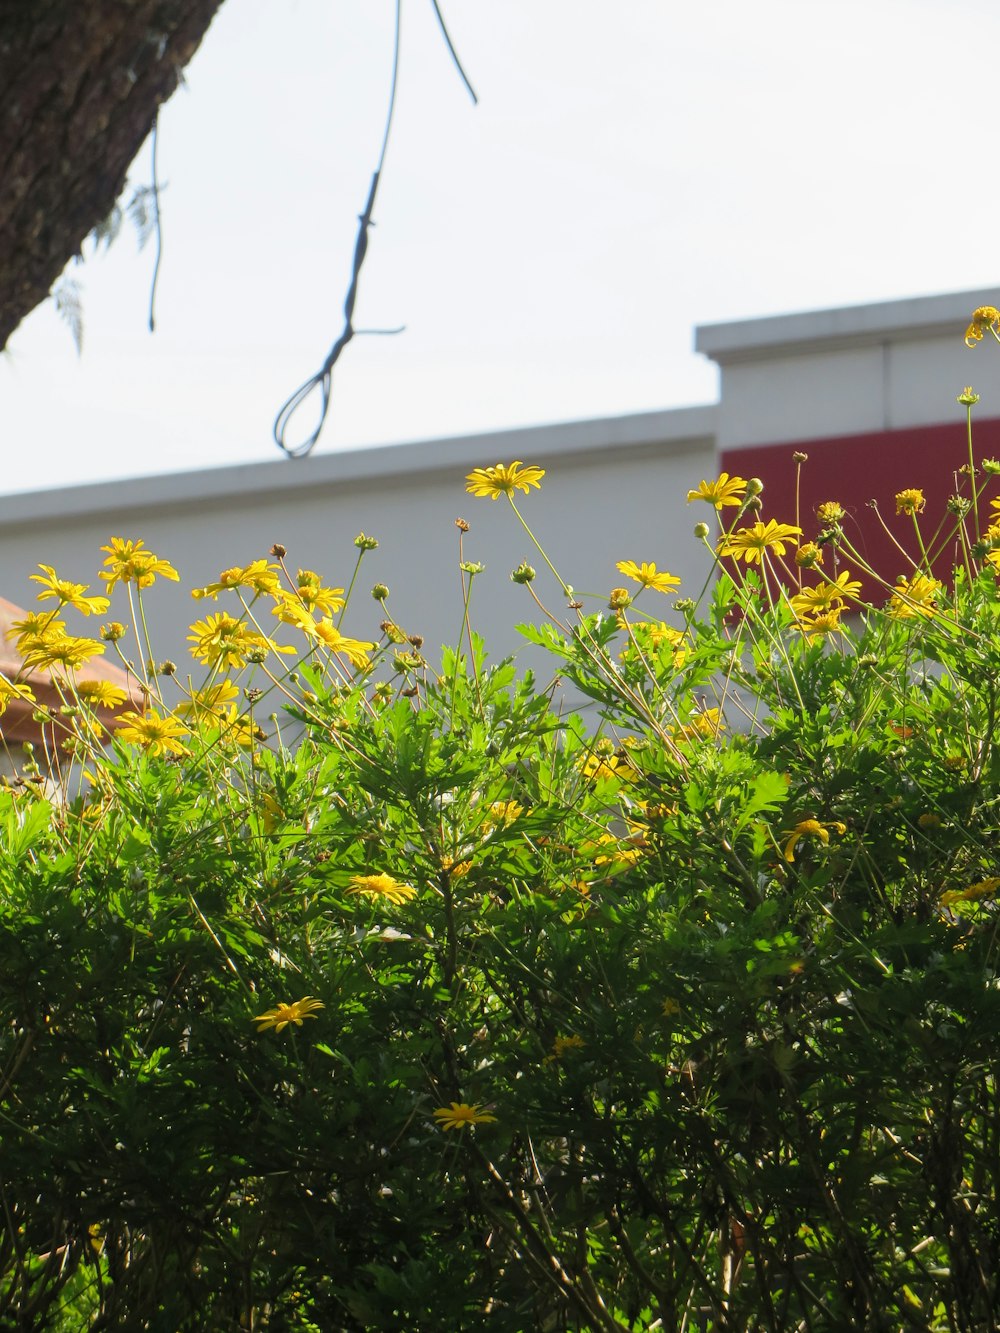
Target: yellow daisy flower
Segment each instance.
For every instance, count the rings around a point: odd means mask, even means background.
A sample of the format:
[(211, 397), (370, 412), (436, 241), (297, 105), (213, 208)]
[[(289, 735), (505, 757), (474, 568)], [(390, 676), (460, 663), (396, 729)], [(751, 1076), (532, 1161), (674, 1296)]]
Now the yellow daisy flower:
[(276, 565), (271, 565), (264, 559), (259, 559), (244, 567), (235, 566), (221, 572), (218, 581), (199, 589), (192, 589), (191, 596), (197, 599), (209, 597), (215, 600), (220, 592), (245, 588), (258, 595), (279, 595), (282, 591), (280, 581), (280, 568)]
[(720, 708), (714, 707), (692, 715), (687, 724), (672, 729), (671, 734), (673, 740), (679, 742), (686, 742), (701, 739), (715, 739), (725, 727), (725, 723), (721, 716)]
[(551, 1061), (559, 1061), (566, 1052), (583, 1049), (586, 1045), (585, 1040), (577, 1034), (566, 1036), (557, 1035), (554, 1039), (551, 1054), (546, 1058)]
[(42, 574), (29, 576), (32, 581), (36, 581), (43, 585), (43, 591), (38, 594), (37, 600), (43, 601), (49, 598), (56, 598), (61, 606), (70, 605), (85, 615), (96, 613), (101, 614), (107, 610), (110, 604), (109, 599), (102, 596), (86, 596), (87, 585), (73, 583), (60, 579), (53, 567), (39, 563)]
[(386, 873), (367, 875), (356, 875), (351, 878), (347, 893), (366, 896), (374, 901), (384, 898), (394, 905), (400, 905), (416, 896), (417, 890), (411, 886), (402, 884)]
[(483, 1111), (479, 1105), (452, 1102), (449, 1107), (438, 1108), (432, 1113), (442, 1130), (460, 1129), (473, 1125), (496, 1122), (497, 1117)]
[(167, 561), (144, 549), (144, 541), (112, 537), (109, 544), (100, 548), (108, 554), (103, 563), (107, 568), (99, 574), (108, 583), (107, 591), (111, 592), (118, 582), (126, 584), (133, 582), (141, 589), (150, 586), (158, 575), (177, 582), (179, 574)]
[(895, 495), (896, 515), (903, 514), (913, 516), (922, 512), (927, 504), (922, 490), (913, 488), (903, 490)]
[(271, 1029), (279, 1033), (289, 1025), (303, 1026), (304, 1018), (314, 1018), (317, 1010), (325, 1008), (323, 1003), (312, 997), (308, 996), (290, 1004), (279, 1003), (273, 1008), (251, 1020), (257, 1023), (258, 1034)]
[(343, 635), (329, 620), (325, 619), (314, 624), (314, 635), (331, 651), (345, 656), (353, 667), (360, 670), (366, 667), (370, 660), (368, 655), (376, 646), (373, 642), (362, 641)]
[(192, 693), (190, 697), (179, 704), (176, 709), (177, 713), (185, 717), (213, 717), (220, 718), (226, 716), (230, 708), (239, 697), (239, 690), (229, 679), (223, 679), (214, 682), (203, 689)]
[(32, 691), (28, 686), (9, 681), (0, 675), (0, 717), (5, 713), (9, 704), (13, 700), (22, 700), (29, 703), (35, 703), (35, 697)]
[(841, 836), (846, 833), (846, 825), (838, 821), (826, 824), (812, 818), (799, 822), (793, 830), (784, 830), (782, 836), (788, 839), (784, 851), (784, 859), (790, 863), (794, 862), (794, 853), (796, 845), (803, 837), (816, 838), (823, 846), (829, 843), (831, 829)]
[(512, 497), (515, 490), (520, 488), (526, 495), (532, 486), (538, 488), (545, 471), (535, 466), (523, 466), (520, 459), (510, 464), (499, 464), (489, 467), (474, 469), (466, 478), (466, 491), (473, 495), (496, 500), (502, 495)]
[(911, 581), (904, 576), (897, 580), (896, 589), (890, 600), (889, 607), (889, 614), (898, 619), (929, 617), (934, 614), (936, 597), (943, 587), (941, 582), (922, 574), (916, 574)]
[(623, 561), (616, 564), (618, 571), (637, 582), (644, 588), (651, 588), (666, 594), (680, 586), (681, 579), (665, 571), (658, 571), (655, 563), (644, 563), (638, 564), (633, 561)]
[(702, 480), (697, 488), (689, 491), (687, 495), (687, 503), (701, 499), (714, 506), (718, 513), (724, 506), (741, 506), (747, 485), (746, 479), (723, 472), (715, 481)]
[(813, 542), (800, 544), (794, 557), (796, 566), (803, 568), (813, 568), (823, 563), (823, 552), (821, 547)]
[(856, 598), (861, 588), (861, 582), (850, 577), (849, 571), (843, 571), (833, 582), (825, 581), (812, 588), (806, 588), (791, 597), (790, 605), (798, 617), (825, 613), (842, 606), (846, 600)]
[(841, 608), (836, 608), (802, 616), (794, 627), (803, 633), (810, 645), (832, 633), (845, 633), (845, 628), (840, 624)]
[(971, 902), (994, 897), (1000, 887), (1000, 877), (991, 877), (986, 879), (961, 890), (951, 890), (942, 894), (939, 901), (941, 906), (948, 906), (957, 902)]
[(60, 637), (66, 629), (66, 622), (56, 618), (56, 610), (50, 612), (32, 611), (26, 612), (23, 620), (13, 621), (7, 634), (8, 638), (16, 639), (18, 650), (23, 653), (27, 647), (48, 637)]
[(502, 802), (494, 802), (484, 816), (484, 822), (494, 827), (504, 827), (513, 823), (525, 813), (523, 805), (514, 800)]
[(120, 724), (116, 733), (117, 738), (127, 744), (135, 744), (145, 749), (152, 755), (160, 755), (168, 753), (185, 754), (186, 750), (179, 738), (190, 734), (188, 729), (176, 718), (170, 715), (162, 716), (152, 709), (144, 715), (131, 711), (120, 713)]
[(61, 667), (67, 670), (77, 670), (92, 656), (103, 654), (105, 649), (103, 644), (94, 640), (57, 633), (39, 637), (25, 642), (21, 648), (23, 660), (26, 667), (49, 669)]
[(109, 681), (99, 680), (81, 680), (76, 685), (76, 693), (81, 700), (93, 706), (111, 709), (118, 707), (126, 701), (127, 694), (124, 688)]
[(197, 660), (210, 667), (243, 668), (252, 653), (273, 651), (282, 652), (294, 652), (292, 648), (279, 646), (261, 634), (251, 631), (242, 620), (223, 612), (210, 615), (203, 621), (198, 621), (191, 625), (192, 633), (187, 637), (191, 645), (190, 652)]
[(965, 333), (965, 342), (967, 346), (972, 346), (983, 338), (985, 328), (998, 337), (998, 326), (1000, 326), (1000, 310), (992, 306), (984, 306), (976, 309), (973, 313), (971, 322)]
[(787, 545), (791, 544), (793, 538), (802, 534), (802, 529), (797, 526), (779, 523), (772, 519), (765, 524), (759, 520), (751, 527), (742, 528), (720, 540), (718, 550), (720, 555), (746, 559), (746, 564), (761, 563), (766, 552), (773, 551), (779, 556), (784, 556)]
[(816, 511), (817, 520), (824, 526), (840, 524), (846, 516), (846, 512), (839, 502), (829, 500), (818, 505)]
[(299, 569), (297, 573), (297, 592), (300, 602), (310, 611), (318, 612), (323, 616), (332, 616), (344, 606), (344, 591), (343, 587), (329, 588), (324, 586), (319, 575), (312, 571)]

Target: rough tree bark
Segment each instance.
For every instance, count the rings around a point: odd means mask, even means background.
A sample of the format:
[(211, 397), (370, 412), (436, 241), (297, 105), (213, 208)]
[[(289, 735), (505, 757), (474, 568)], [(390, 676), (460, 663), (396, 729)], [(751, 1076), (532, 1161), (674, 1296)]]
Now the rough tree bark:
[(109, 214), (124, 185), (128, 168), (152, 127), (158, 108), (172, 93), (223, 0), (4, 0), (0, 0), (0, 350), (23, 318), (48, 295), (53, 284), (93, 227)]

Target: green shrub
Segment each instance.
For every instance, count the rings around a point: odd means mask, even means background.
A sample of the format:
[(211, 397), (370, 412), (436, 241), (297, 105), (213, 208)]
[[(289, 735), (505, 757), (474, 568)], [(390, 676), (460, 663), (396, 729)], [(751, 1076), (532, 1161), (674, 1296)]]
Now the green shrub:
[[(980, 1330), (996, 1327), (1000, 1254), (997, 928), (1000, 663), (999, 531), (984, 523), (992, 470), (966, 477), (969, 505), (950, 507), (936, 547), (958, 540), (963, 557), (950, 585), (937, 581), (915, 491), (896, 498), (915, 526), (908, 578), (884, 583), (848, 545), (831, 502), (812, 543), (800, 525), (760, 519), (753, 485), (723, 476), (691, 493), (718, 514), (720, 571), (705, 596), (659, 603), (678, 582), (654, 566), (625, 561), (608, 610), (590, 611), (552, 569), (569, 609), (524, 630), (601, 709), (599, 729), (559, 712), (547, 687), (487, 660), (474, 633), (433, 671), (388, 614), (379, 646), (343, 637), (344, 595), (307, 571), (289, 578), (281, 550), (198, 591), (233, 604), (195, 623), (190, 641), (206, 679), (185, 693), (171, 669), (152, 672), (141, 599), (169, 564), (121, 538), (106, 547), (105, 591), (133, 599), (133, 629), (109, 621), (97, 640), (67, 633), (63, 608), (104, 615), (103, 600), (43, 569), (43, 609), (19, 627), (24, 660), (55, 673), (65, 706), (43, 719), (54, 743), (0, 794), (0, 1325), (11, 1329), (226, 1330)], [(127, 661), (131, 642), (149, 708), (86, 682), (86, 662), (107, 646)], [(542, 473), (518, 464), (476, 470), (469, 489), (514, 502)], [(295, 748), (262, 736), (272, 716), (303, 729)], [(514, 571), (531, 598), (533, 569)], [(7, 700), (31, 682), (0, 684)]]

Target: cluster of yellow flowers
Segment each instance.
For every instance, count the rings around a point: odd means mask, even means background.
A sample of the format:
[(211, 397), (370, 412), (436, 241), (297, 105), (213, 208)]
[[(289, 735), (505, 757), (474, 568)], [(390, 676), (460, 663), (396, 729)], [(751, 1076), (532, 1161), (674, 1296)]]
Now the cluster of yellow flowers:
[[(341, 674), (368, 669), (376, 644), (345, 636), (331, 618), (345, 606), (344, 588), (327, 587), (316, 572), (300, 569), (293, 581), (281, 565), (262, 559), (223, 570), (216, 582), (192, 591), (193, 598), (216, 600), (221, 592), (234, 592), (242, 604), (239, 615), (215, 611), (192, 623), (188, 640), (191, 656), (206, 668), (210, 676), (201, 689), (189, 689), (185, 700), (166, 711), (150, 682), (155, 673), (151, 660), (137, 668), (117, 646), (128, 632), (124, 624), (113, 620), (101, 626), (99, 638), (70, 633), (60, 614), (67, 607), (87, 617), (108, 612), (109, 596), (91, 593), (87, 585), (66, 581), (48, 564), (31, 578), (41, 586), (37, 601), (54, 604), (27, 613), (10, 628), (23, 666), (15, 679), (0, 678), (0, 716), (15, 699), (34, 706), (33, 673), (45, 673), (62, 698), (67, 747), (76, 739), (101, 740), (105, 731), (86, 716), (67, 720), (80, 710), (104, 709), (116, 713), (112, 724), (120, 742), (138, 745), (152, 755), (186, 754), (185, 740), (198, 728), (214, 728), (225, 741), (247, 748), (266, 737), (251, 716), (239, 711), (240, 692), (226, 674), (253, 664), (263, 665), (272, 654), (296, 654), (296, 648), (276, 642), (261, 624), (258, 599), (270, 599), (272, 616), (306, 636), (306, 651), (321, 649), (343, 664)], [(100, 574), (109, 594), (120, 584), (141, 593), (160, 577), (178, 581), (178, 571), (167, 561), (147, 549), (142, 541), (115, 537), (101, 549), (105, 556)], [(80, 672), (92, 658), (104, 654), (110, 642), (128, 675), (136, 681), (133, 694), (112, 681), (80, 679)], [(378, 542), (361, 534), (356, 543), (361, 551), (373, 549)], [(135, 629), (140, 641), (145, 640), (141, 608)], [(122, 709), (143, 695), (144, 705)], [(171, 664), (159, 673), (172, 676), (177, 668)], [(273, 683), (276, 678), (266, 666), (265, 672)]]

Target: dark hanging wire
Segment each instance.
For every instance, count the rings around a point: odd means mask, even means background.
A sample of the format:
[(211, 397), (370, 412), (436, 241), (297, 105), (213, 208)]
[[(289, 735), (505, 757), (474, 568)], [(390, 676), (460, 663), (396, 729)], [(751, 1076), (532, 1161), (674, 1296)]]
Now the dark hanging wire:
[[(395, 106), (398, 81), (402, 0), (396, 0), (394, 51), (389, 105), (381, 149), (363, 213), (359, 217), (350, 282), (344, 305), (344, 327), (318, 372), (303, 384), (286, 402), (275, 419), (273, 433), (276, 444), (290, 458), (306, 457), (316, 444), (325, 423), (329, 408), (333, 368), (347, 344), (357, 335), (372, 336), (391, 336), (402, 332), (403, 328), (387, 330), (356, 330), (353, 325), (353, 316), (357, 295), (360, 272), (367, 253), (368, 235), (379, 182), (384, 165)], [(289, 445), (287, 435), (292, 416), (318, 387), (320, 391), (320, 416), (315, 429), (301, 444)], [(459, 61), (436, 0), (432, 0), (434, 10), (453, 61), (475, 104), (478, 100)]]

